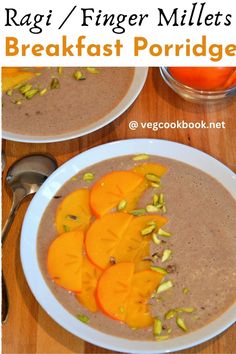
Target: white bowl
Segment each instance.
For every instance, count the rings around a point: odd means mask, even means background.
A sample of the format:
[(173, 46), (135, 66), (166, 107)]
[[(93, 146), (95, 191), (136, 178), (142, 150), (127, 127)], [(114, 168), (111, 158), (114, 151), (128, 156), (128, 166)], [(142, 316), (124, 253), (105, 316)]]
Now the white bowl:
[(229, 169), (217, 160), (206, 154), (191, 147), (169, 141), (145, 139), (132, 139), (130, 140), (119, 141), (99, 146), (82, 153), (67, 162), (55, 171), (46, 181), (34, 197), (27, 211), (22, 228), (20, 251), (23, 268), (26, 278), (31, 289), (38, 302), (44, 309), (54, 320), (68, 331), (81, 338), (96, 345), (109, 349), (126, 353), (159, 353), (170, 352), (184, 349), (199, 344), (212, 338), (222, 332), (235, 322), (236, 318), (236, 303), (233, 305), (218, 318), (202, 328), (179, 337), (160, 342), (131, 340), (106, 334), (92, 328), (80, 322), (59, 303), (50, 290), (47, 285), (40, 270), (37, 257), (37, 234), (41, 218), (51, 199), (63, 185), (66, 182), (74, 175), (85, 168), (103, 160), (124, 155), (141, 153), (145, 152), (149, 154), (161, 156), (178, 160), (191, 165), (209, 174), (221, 183), (231, 194), (236, 200), (236, 175)]
[(148, 71), (148, 67), (136, 67), (135, 70), (133, 80), (126, 94), (123, 98), (118, 104), (118, 105), (102, 118), (86, 127), (76, 131), (66, 132), (62, 134), (58, 135), (48, 136), (37, 136), (12, 133), (8, 131), (2, 130), (2, 138), (13, 141), (32, 143), (49, 143), (69, 140), (75, 138), (80, 137), (95, 131), (107, 125), (122, 115), (132, 104), (136, 99), (141, 91), (145, 83), (147, 77)]

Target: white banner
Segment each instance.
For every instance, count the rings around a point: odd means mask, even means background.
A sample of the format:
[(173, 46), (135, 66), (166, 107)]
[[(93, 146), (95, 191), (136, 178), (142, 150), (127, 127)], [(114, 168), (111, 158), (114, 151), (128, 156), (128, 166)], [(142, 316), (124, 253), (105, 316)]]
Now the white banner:
[(236, 0), (228, 1), (208, 0), (204, 1), (174, 0), (149, 0), (145, 2), (132, 2), (121, 0), (115, 3), (108, 0), (82, 0), (78, 1), (68, 0), (64, 2), (44, 1), (37, 2), (30, 0), (2, 0), (0, 5), (1, 15), (1, 51), (2, 65), (9, 66), (128, 66), (236, 66)]

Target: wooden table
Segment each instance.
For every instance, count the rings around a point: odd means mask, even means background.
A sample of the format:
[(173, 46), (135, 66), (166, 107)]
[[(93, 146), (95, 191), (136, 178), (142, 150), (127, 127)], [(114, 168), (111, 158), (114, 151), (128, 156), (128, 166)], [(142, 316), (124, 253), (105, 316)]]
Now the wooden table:
[[(142, 92), (131, 108), (117, 120), (106, 127), (87, 136), (62, 143), (44, 144), (27, 144), (4, 141), (3, 145), (7, 158), (7, 168), (17, 159), (26, 154), (37, 152), (47, 152), (53, 154), (60, 165), (72, 157), (89, 148), (108, 142), (121, 139), (146, 137), (165, 139), (193, 146), (217, 158), (236, 172), (236, 99), (214, 106), (205, 106), (188, 103), (177, 96), (162, 80), (157, 69), (150, 69), (148, 79)], [(77, 338), (60, 327), (48, 316), (35, 300), (27, 284), (23, 274), (19, 254), (19, 238), (22, 221), (30, 200), (25, 200), (21, 207), (13, 224), (3, 249), (3, 267), (10, 294), (10, 311), (7, 323), (3, 325), (3, 353), (16, 354), (25, 353), (29, 354), (40, 353), (46, 354), (51, 353), (114, 353), (107, 350), (96, 347)], [(174, 122), (181, 119), (194, 122), (202, 121), (211, 122), (224, 121), (226, 129), (166, 129), (155, 131), (148, 129), (139, 129), (132, 131), (128, 128), (128, 123), (133, 120), (140, 122), (147, 121), (153, 121)], [(236, 353), (235, 325), (217, 338), (197, 347), (184, 351), (186, 353), (212, 353), (231, 354)], [(8, 189), (3, 185), (3, 223), (6, 218), (10, 208), (11, 196)], [(3, 181), (6, 173), (5, 169)]]

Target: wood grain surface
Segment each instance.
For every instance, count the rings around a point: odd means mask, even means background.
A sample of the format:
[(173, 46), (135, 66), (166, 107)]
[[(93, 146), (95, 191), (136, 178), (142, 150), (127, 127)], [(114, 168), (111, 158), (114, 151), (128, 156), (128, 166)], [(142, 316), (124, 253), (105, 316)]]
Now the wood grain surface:
[[(195, 147), (213, 156), (236, 172), (236, 98), (212, 106), (191, 104), (183, 100), (168, 88), (161, 78), (158, 69), (150, 69), (147, 82), (139, 97), (129, 110), (113, 123), (87, 136), (65, 142), (49, 144), (28, 144), (3, 141), (3, 146), (7, 159), (7, 165), (3, 175), (3, 223), (10, 209), (11, 201), (11, 194), (4, 181), (7, 168), (17, 159), (27, 154), (37, 152), (46, 152), (52, 154), (57, 160), (59, 165), (81, 152), (98, 145), (115, 140), (144, 137), (165, 139), (178, 142)], [(2, 328), (3, 353), (16, 354), (52, 353), (56, 354), (63, 353), (115, 353), (87, 343), (67, 332), (53, 321), (38, 304), (30, 291), (23, 274), (19, 254), (19, 246), (20, 232), (23, 218), (30, 200), (24, 201), (19, 210), (3, 248), (3, 268), (10, 295), (10, 311), (8, 321)], [(164, 129), (156, 131), (149, 129), (139, 129), (132, 131), (128, 128), (128, 123), (133, 120), (139, 122), (152, 121), (173, 122), (183, 119), (187, 121), (198, 122), (202, 120), (208, 122), (225, 121), (225, 129)], [(236, 353), (236, 326), (234, 325), (220, 336), (199, 346), (183, 351), (185, 353), (224, 354), (231, 354)]]

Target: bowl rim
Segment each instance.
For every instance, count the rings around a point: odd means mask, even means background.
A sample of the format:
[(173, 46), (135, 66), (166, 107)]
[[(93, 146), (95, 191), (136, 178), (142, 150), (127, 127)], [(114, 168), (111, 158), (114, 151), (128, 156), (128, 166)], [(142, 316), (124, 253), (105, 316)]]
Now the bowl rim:
[(38, 135), (32, 136), (14, 133), (2, 129), (2, 138), (12, 141), (27, 143), (49, 143), (66, 141), (84, 136), (100, 129), (104, 127), (112, 122), (117, 119), (121, 117), (126, 111), (135, 101), (138, 97), (142, 90), (147, 78), (149, 67), (134, 67), (134, 76), (130, 86), (128, 90), (120, 102), (109, 112), (98, 120), (86, 127), (75, 131), (67, 132), (60, 134), (52, 136), (36, 136)]
[(34, 295), (38, 302), (50, 316), (59, 324), (67, 330), (77, 336), (95, 345), (108, 349), (126, 353), (155, 354), (186, 349), (204, 342), (216, 336), (221, 333), (233, 324), (236, 320), (236, 302), (213, 321), (201, 328), (188, 334), (161, 342), (131, 340), (110, 335), (99, 331), (80, 322), (62, 306), (49, 289), (44, 279), (38, 264), (36, 243), (38, 226), (42, 215), (53, 195), (60, 189), (62, 185), (74, 175), (83, 169), (95, 163), (111, 158), (120, 156), (136, 154), (145, 152), (147, 153), (174, 159), (187, 163), (206, 172), (219, 181), (232, 195), (236, 200), (236, 174), (220, 162), (211, 156), (201, 151), (183, 144), (164, 140), (150, 139), (127, 139), (113, 142), (97, 146), (79, 154), (68, 161), (58, 168), (45, 182), (36, 194), (30, 204), (25, 216), (21, 232), (20, 253), (23, 270), (27, 281)]
[(165, 81), (167, 80), (169, 84), (173, 84), (177, 86), (178, 88), (183, 89), (189, 92), (190, 93), (198, 95), (202, 95), (202, 97), (206, 96), (210, 96), (214, 97), (216, 96), (225, 95), (227, 96), (236, 93), (236, 85), (233, 86), (229, 88), (222, 90), (202, 90), (196, 89), (192, 87), (182, 83), (174, 78), (172, 74), (169, 72), (168, 67), (160, 67), (160, 72), (162, 76)]

